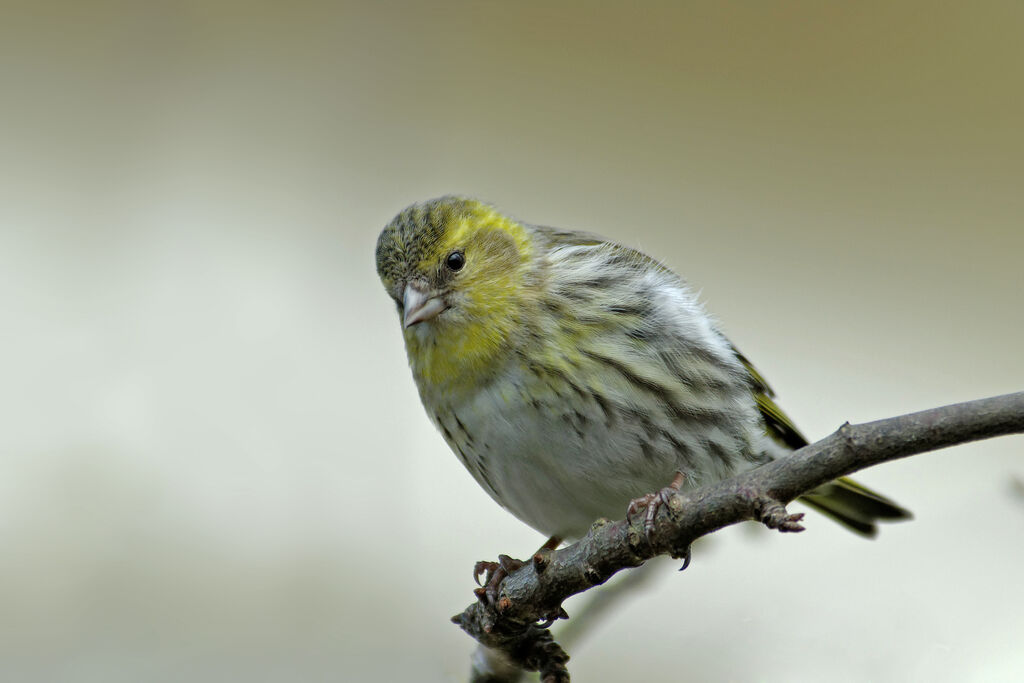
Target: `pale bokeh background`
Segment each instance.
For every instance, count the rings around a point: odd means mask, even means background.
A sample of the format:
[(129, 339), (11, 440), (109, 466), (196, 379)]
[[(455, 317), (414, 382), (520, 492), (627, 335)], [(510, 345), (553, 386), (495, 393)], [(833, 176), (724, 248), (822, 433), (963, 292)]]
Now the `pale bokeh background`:
[[(395, 311), (376, 281), (372, 251), (379, 229), (407, 203), (450, 192), (480, 196), (527, 220), (603, 233), (655, 253), (698, 285), (730, 336), (764, 371), (799, 424), (815, 438), (839, 425), (1024, 388), (1024, 131), (1024, 6), (1019, 3), (670, 3), (615, 7), (584, 3), (124, 3), (5, 2), (0, 25), (0, 466), (0, 679), (14, 681), (456, 681), (464, 678), (472, 642), (446, 620), (471, 601), (471, 563), (504, 552), (525, 556), (543, 539), (492, 503), (463, 470), (423, 415), (405, 362)], [(574, 647), (572, 669), (580, 681), (656, 680), (759, 681), (1007, 681), (1024, 679), (1024, 500), (1013, 495), (1012, 478), (1024, 476), (1023, 439), (988, 442), (879, 467), (861, 478), (912, 508), (918, 517), (867, 543), (816, 517), (799, 538), (730, 530), (679, 576), (666, 567), (658, 581)]]

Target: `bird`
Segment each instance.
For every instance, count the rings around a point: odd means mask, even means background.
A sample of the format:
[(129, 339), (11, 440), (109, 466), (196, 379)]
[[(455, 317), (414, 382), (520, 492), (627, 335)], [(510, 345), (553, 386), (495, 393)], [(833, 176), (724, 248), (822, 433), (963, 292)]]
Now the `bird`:
[[(652, 501), (651, 494), (671, 480), (676, 488), (708, 485), (784, 456), (809, 443), (775, 401), (775, 394), (762, 375), (721, 331), (691, 286), (666, 265), (640, 251), (593, 234), (526, 223), (474, 198), (451, 195), (409, 205), (384, 226), (376, 245), (376, 269), (385, 290), (396, 306), (412, 375), (426, 413), (474, 480), (502, 507), (549, 538), (546, 548), (583, 535), (600, 518), (616, 519)], [(800, 500), (862, 536), (875, 536), (878, 522), (910, 518), (908, 510), (846, 477), (805, 494)]]

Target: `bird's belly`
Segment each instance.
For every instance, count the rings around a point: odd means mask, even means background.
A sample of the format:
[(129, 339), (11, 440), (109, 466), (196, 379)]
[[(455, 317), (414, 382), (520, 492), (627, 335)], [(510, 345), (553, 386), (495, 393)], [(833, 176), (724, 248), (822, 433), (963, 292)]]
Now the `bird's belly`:
[(717, 461), (707, 447), (711, 434), (692, 432), (667, 422), (655, 428), (655, 416), (638, 417), (574, 397), (527, 397), (515, 391), (488, 389), (476, 393), (471, 399), (434, 413), (435, 421), (464, 465), (495, 500), (523, 521), (548, 536), (580, 537), (598, 517), (621, 518), (632, 499), (667, 485), (676, 470), (684, 471), (691, 483), (721, 478), (732, 472), (732, 464)]

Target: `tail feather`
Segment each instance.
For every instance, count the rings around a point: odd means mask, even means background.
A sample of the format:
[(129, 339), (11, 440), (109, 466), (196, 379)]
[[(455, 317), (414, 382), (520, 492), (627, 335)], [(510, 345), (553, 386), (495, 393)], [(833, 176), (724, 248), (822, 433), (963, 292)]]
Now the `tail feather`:
[(848, 478), (841, 478), (820, 487), (800, 498), (800, 501), (821, 512), (849, 529), (866, 537), (874, 537), (877, 533), (877, 522), (881, 520), (888, 521), (911, 520), (912, 514), (894, 502)]
[[(911, 513), (885, 497), (848, 478), (843, 477), (824, 485), (798, 499), (804, 503), (828, 516), (850, 530), (867, 537), (874, 537), (878, 531), (876, 523), (881, 520), (894, 521), (912, 519)], [(799, 449), (809, 443), (790, 419), (773, 400), (774, 393), (763, 377), (744, 355), (733, 347), (735, 353), (748, 372), (754, 398), (764, 423), (766, 434), (782, 449), (787, 451)]]

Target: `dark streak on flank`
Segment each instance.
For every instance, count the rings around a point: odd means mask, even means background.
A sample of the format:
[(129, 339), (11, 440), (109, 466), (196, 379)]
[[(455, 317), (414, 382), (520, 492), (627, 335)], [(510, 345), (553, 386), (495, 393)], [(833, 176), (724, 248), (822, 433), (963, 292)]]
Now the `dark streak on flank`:
[[(524, 363), (538, 378), (545, 379), (551, 378), (562, 384), (582, 398), (585, 398), (590, 395), (574, 381), (572, 377), (561, 369), (548, 365), (531, 362), (524, 354), (520, 353)], [(553, 384), (552, 387), (557, 387), (557, 384)]]
[(466, 455), (462, 449), (461, 445), (455, 443), (450, 444), (455, 450), (463, 464), (468, 469), (471, 467), (469, 463), (468, 459)]
[(580, 286), (587, 287), (594, 289), (606, 289), (618, 283), (621, 279), (621, 277), (617, 275), (604, 275), (587, 280), (583, 280), (576, 283)]
[(607, 312), (620, 315), (630, 316), (643, 319), (648, 318), (651, 314), (651, 307), (645, 302), (638, 301), (630, 303), (621, 303), (608, 305), (605, 309)]
[(685, 443), (676, 438), (669, 432), (665, 430), (661, 430), (661, 435), (672, 447), (680, 455), (682, 459), (691, 469), (695, 469), (696, 465), (692, 449)]
[(706, 447), (714, 457), (731, 468), (733, 465), (735, 459), (736, 453), (727, 448), (717, 441), (710, 439), (706, 443)]
[(680, 350), (683, 354), (693, 359), (703, 361), (715, 367), (722, 369), (731, 374), (739, 376), (747, 374), (742, 369), (730, 367), (725, 361), (713, 352), (694, 343), (691, 340), (683, 339), (683, 344)]
[[(692, 389), (708, 390), (715, 394), (730, 393), (735, 390), (737, 383), (710, 376), (710, 372), (688, 372), (684, 370), (685, 360), (679, 358), (677, 353), (672, 353), (662, 350), (658, 352), (658, 356), (663, 365), (683, 384)], [(719, 363), (713, 363), (705, 362), (702, 369), (710, 371), (717, 370), (729, 371)], [(699, 369), (700, 365), (695, 364)]]
[(561, 302), (553, 298), (545, 298), (541, 301), (541, 305), (551, 313), (555, 315), (562, 316), (566, 314), (566, 309)]
[(567, 288), (562, 288), (556, 293), (564, 298), (580, 303), (589, 301), (590, 296), (582, 292), (580, 292)]
[(457, 415), (453, 410), (452, 414), (456, 424), (463, 434), (464, 435), (468, 445), (472, 447), (474, 441), (471, 435), (466, 428)]
[(500, 502), (502, 499), (498, 494), (490, 479), (488, 474), (485, 460), (478, 455), (476, 471), (488, 490), (494, 498)]
[(654, 381), (640, 376), (622, 362), (614, 358), (588, 350), (582, 348), (581, 353), (593, 360), (611, 367), (630, 383), (654, 395), (667, 406), (671, 406), (673, 402), (673, 397), (669, 388)]
[(648, 342), (656, 337), (656, 333), (652, 334), (648, 328), (644, 327), (639, 327), (625, 331), (625, 335), (633, 340), (641, 342)]
[(442, 423), (439, 423), (441, 427), (444, 436), (446, 440), (450, 443), (454, 443), (453, 437), (450, 431), (446, 425)]
[(574, 409), (571, 419), (575, 431), (582, 442), (586, 437), (584, 430), (588, 423), (587, 417), (581, 412)]
[(654, 425), (648, 414), (631, 407), (623, 407), (619, 410), (626, 415), (628, 421), (639, 424), (650, 440), (656, 439), (660, 429)]
[(590, 395), (598, 406), (604, 415), (606, 427), (611, 427), (614, 423), (614, 414), (607, 400), (596, 391), (592, 391)]
[(595, 361), (606, 364), (620, 374), (626, 381), (651, 394), (662, 404), (668, 414), (675, 419), (690, 421), (697, 420), (716, 426), (728, 422), (728, 416), (721, 411), (693, 405), (679, 406), (677, 400), (670, 388), (653, 380), (640, 376), (622, 362), (616, 359), (587, 350), (580, 350), (583, 354)]
[(580, 440), (584, 440), (585, 436), (583, 430), (581, 429), (582, 421), (578, 419), (580, 413), (565, 413), (560, 416), (562, 421), (564, 421), (577, 435)]
[(607, 318), (589, 314), (577, 313), (574, 319), (580, 324), (593, 327), (605, 328), (612, 327), (615, 323)]

